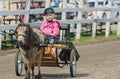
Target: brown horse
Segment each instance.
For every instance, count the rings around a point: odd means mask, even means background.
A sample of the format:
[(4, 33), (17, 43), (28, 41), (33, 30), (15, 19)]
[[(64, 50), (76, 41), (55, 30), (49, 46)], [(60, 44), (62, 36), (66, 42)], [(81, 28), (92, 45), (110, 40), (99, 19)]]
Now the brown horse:
[(21, 56), (22, 56), (25, 67), (26, 75), (25, 74), (25, 79), (30, 79), (30, 68), (32, 71), (32, 79), (36, 78), (35, 77), (34, 72), (35, 60), (37, 56), (38, 66), (38, 77), (41, 78), (41, 74), (40, 69), (41, 64), (42, 54), (44, 50), (44, 47), (39, 47), (38, 45), (43, 42), (44, 42), (44, 37), (42, 33), (41, 33), (39, 29), (35, 28), (31, 28), (28, 24), (19, 24), (17, 28), (15, 30), (15, 34), (17, 37), (18, 41), (18, 45), (21, 51), (22, 50), (25, 52), (21, 52)]

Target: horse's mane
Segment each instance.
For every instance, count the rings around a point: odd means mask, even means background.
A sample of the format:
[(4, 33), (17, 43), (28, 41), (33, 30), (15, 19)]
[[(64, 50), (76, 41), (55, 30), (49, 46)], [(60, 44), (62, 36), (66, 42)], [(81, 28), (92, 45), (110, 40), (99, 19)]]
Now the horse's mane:
[(19, 24), (18, 25), (15, 30), (15, 35), (16, 33), (18, 28), (22, 26), (24, 27), (28, 27), (29, 29), (29, 33), (33, 32), (31, 26), (30, 28), (30, 24), (21, 23)]

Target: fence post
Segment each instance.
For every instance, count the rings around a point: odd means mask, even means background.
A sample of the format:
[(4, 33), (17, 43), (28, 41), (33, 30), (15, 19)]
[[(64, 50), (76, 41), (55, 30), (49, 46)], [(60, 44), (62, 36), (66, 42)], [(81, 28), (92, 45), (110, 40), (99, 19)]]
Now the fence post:
[[(0, 1), (0, 11), (3, 11), (4, 5), (4, 1)], [(0, 51), (2, 47), (2, 39), (1, 28), (0, 30)], [(0, 24), (2, 24), (2, 16), (0, 16)]]
[[(117, 36), (120, 36), (120, 22), (118, 22), (117, 31)], [(119, 18), (120, 20), (120, 16), (119, 14)], [(120, 15), (120, 12), (119, 13)]]
[[(62, 4), (63, 8), (65, 8), (67, 7), (67, 0), (63, 0), (63, 4), (62, 2), (63, 6)], [(62, 20), (66, 20), (66, 12), (62, 12)]]
[[(111, 31), (110, 26), (110, 22), (106, 22), (106, 28), (105, 33), (105, 37), (108, 37), (110, 33), (110, 29)], [(109, 10), (107, 13), (107, 19), (110, 19), (111, 17), (111, 12)], [(107, 5), (109, 5), (106, 7), (110, 8), (112, 4), (111, 0), (110, 2), (109, 0)]]
[[(75, 28), (75, 22), (74, 24), (70, 24), (70, 32), (73, 33)], [(75, 5), (69, 8), (73, 8), (73, 9), (77, 7), (77, 3), (73, 0), (72, 0), (72, 4)], [(76, 12), (73, 12), (73, 15), (75, 15), (71, 18), (76, 19)]]
[(51, 0), (46, 0), (45, 8), (46, 8), (51, 6)]
[(0, 51), (2, 47), (2, 35), (0, 30)]
[(28, 10), (29, 12), (26, 16), (25, 14), (25, 23), (29, 23), (29, 18), (30, 11), (30, 7), (31, 1), (29, 0), (26, 2), (26, 10)]
[[(80, 40), (81, 35), (81, 31), (82, 23), (78, 23), (76, 29), (76, 40)], [(78, 5), (79, 8), (82, 8), (83, 6), (83, 0), (79, 0)], [(82, 19), (82, 12), (78, 12), (78, 20)]]
[[(96, 34), (97, 23), (95, 22), (93, 22), (92, 31), (92, 38), (95, 38)], [(97, 19), (97, 11), (94, 11), (94, 19)], [(96, 0), (95, 3), (95, 8), (99, 7), (98, 6), (98, 0)]]
[[(63, 0), (62, 3), (62, 8), (66, 8), (67, 6), (67, 0)], [(66, 12), (62, 12), (62, 20), (66, 20)], [(60, 40), (64, 39), (63, 35), (63, 31), (61, 29), (60, 34)], [(62, 37), (63, 37), (63, 38), (62, 39)]]

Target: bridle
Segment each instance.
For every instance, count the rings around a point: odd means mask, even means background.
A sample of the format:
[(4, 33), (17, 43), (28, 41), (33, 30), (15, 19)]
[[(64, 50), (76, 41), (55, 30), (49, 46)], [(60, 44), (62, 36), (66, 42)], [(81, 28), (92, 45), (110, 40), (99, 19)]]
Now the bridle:
[(29, 41), (29, 37), (30, 35), (25, 34), (27, 35), (19, 34), (15, 37), (19, 38), (17, 37), (22, 36), (25, 38), (26, 42)]
[[(17, 34), (16, 32), (16, 37), (19, 38), (17, 37), (22, 36), (24, 39), (25, 43), (20, 46), (25, 49), (29, 49), (33, 46), (32, 43), (31, 41), (30, 43), (31, 36), (29, 35), (31, 35), (29, 26), (27, 27), (26, 28), (25, 32), (27, 33), (23, 34), (18, 32)], [(25, 27), (23, 26), (18, 26), (18, 31), (19, 29), (19, 27)], [(17, 43), (19, 44), (20, 41), (18, 39)], [(17, 29), (16, 27), (16, 31), (17, 33)], [(23, 32), (24, 32), (24, 31), (23, 30)]]
[(30, 26), (26, 27), (26, 34), (19, 34), (17, 31), (18, 28), (21, 27), (25, 27), (23, 26), (18, 26), (15, 31), (16, 32), (16, 36), (18, 39), (19, 36), (23, 36), (25, 38), (26, 42), (29, 41), (30, 33), (30, 27), (28, 27)]
[(26, 35), (21, 34), (17, 34), (16, 37), (18, 38), (20, 36), (26, 37)]

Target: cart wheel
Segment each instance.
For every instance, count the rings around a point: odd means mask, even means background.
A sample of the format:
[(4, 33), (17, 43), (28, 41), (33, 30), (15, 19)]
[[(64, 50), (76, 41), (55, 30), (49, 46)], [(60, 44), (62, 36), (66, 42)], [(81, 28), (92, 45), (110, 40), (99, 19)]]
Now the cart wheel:
[(76, 75), (76, 56), (75, 49), (72, 49), (70, 56), (70, 73), (71, 77), (75, 77)]
[(16, 52), (15, 63), (15, 67), (16, 75), (19, 76), (21, 75), (23, 66), (22, 59), (19, 48), (17, 54)]

